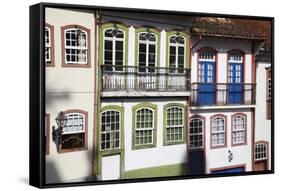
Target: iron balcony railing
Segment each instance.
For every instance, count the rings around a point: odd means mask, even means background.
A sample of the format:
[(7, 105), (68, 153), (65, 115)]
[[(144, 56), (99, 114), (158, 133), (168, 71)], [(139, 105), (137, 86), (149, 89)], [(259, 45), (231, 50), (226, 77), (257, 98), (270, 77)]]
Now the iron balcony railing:
[(101, 65), (102, 79), (102, 91), (118, 91), (122, 90), (129, 91), (131, 90), (134, 91), (190, 91), (190, 69), (176, 68), (154, 67), (127, 66), (123, 66)]
[(247, 83), (195, 83), (191, 84), (191, 106), (205, 106), (218, 105), (216, 106), (223, 105), (254, 105), (256, 100), (255, 101), (256, 95), (256, 86), (255, 84)]

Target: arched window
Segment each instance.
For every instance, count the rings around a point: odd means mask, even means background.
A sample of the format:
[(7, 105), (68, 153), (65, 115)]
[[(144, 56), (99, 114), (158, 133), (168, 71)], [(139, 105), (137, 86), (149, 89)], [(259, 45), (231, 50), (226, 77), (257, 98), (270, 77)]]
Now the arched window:
[(143, 108), (139, 110), (138, 109), (136, 113), (136, 117), (135, 142), (136, 145), (143, 145), (152, 144), (153, 142), (153, 131), (154, 127), (153, 122), (153, 110), (152, 110), (149, 108)]
[(258, 142), (257, 144), (256, 142), (255, 149), (255, 159), (256, 161), (261, 160), (266, 160), (267, 158), (267, 143), (262, 142)]
[(141, 72), (153, 72), (155, 71), (154, 67), (156, 66), (157, 60), (157, 46), (157, 35), (151, 32), (142, 32), (138, 33), (138, 66), (140, 67), (139, 70)]
[(101, 150), (117, 149), (120, 148), (120, 141), (121, 135), (120, 131), (121, 127), (121, 115), (119, 111), (115, 110), (107, 110), (101, 113)]
[(46, 64), (49, 64), (51, 61), (51, 31), (50, 27), (46, 26), (45, 27), (45, 60)]
[(63, 57), (62, 66), (69, 67), (89, 67), (90, 65), (90, 30), (84, 27), (76, 25), (68, 25), (63, 27), (62, 26), (63, 44)]
[(110, 28), (108, 28), (104, 30), (104, 65), (109, 66), (105, 69), (112, 71), (121, 71), (124, 69), (121, 67), (119, 67), (124, 65), (125, 52), (124, 47), (124, 42), (125, 36), (124, 31), (120, 30), (122, 29)]
[(226, 118), (223, 116), (220, 115), (212, 117), (211, 122), (211, 147), (218, 147), (225, 146), (226, 144)]
[(243, 115), (242, 115), (239, 114), (232, 117), (232, 143), (233, 145), (240, 144), (245, 144), (246, 142), (246, 117)]
[(54, 66), (54, 26), (47, 23), (45, 23), (45, 62), (46, 66)]
[(228, 83), (242, 83), (243, 81), (243, 67), (244, 53), (241, 51), (235, 50), (233, 50), (228, 53)]
[(198, 117), (193, 117), (195, 118), (190, 119), (189, 126), (189, 148), (192, 149), (196, 149), (203, 148), (204, 146), (204, 121), (203, 119)]
[(215, 81), (215, 64), (216, 54), (214, 50), (212, 49), (207, 48), (203, 48), (203, 49), (199, 51), (198, 76), (199, 82), (204, 83), (214, 83)]
[(67, 117), (67, 122), (65, 126), (63, 127), (62, 136), (62, 141), (60, 147), (60, 152), (71, 151), (79, 150), (87, 148), (87, 112), (85, 112), (81, 110), (70, 110), (64, 112), (66, 117)]
[(170, 107), (167, 109), (166, 116), (166, 141), (168, 142), (166, 143), (183, 141), (183, 130), (184, 126), (183, 113), (183, 108), (179, 107)]
[[(171, 35), (169, 38), (169, 68), (179, 68), (178, 72), (181, 73), (184, 71), (179, 69), (182, 69), (183, 69), (185, 64), (185, 54), (186, 40), (183, 36), (177, 35)], [(177, 70), (173, 70), (171, 71), (175, 71)]]

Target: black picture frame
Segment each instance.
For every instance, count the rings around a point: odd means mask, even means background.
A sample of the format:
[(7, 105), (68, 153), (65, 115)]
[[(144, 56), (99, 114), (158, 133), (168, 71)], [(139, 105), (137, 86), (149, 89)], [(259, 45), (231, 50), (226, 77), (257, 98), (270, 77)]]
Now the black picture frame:
[[(205, 178), (249, 175), (268, 174), (273, 174), (275, 166), (274, 165), (274, 83), (274, 17), (262, 17), (242, 15), (219, 14), (176, 11), (169, 11), (157, 10), (108, 7), (88, 5), (61, 4), (49, 3), (40, 3), (35, 5), (30, 6), (30, 54), (30, 82), (30, 95), (29, 99), (30, 105), (30, 113), (29, 146), (30, 150), (29, 157), (29, 184), (36, 187), (41, 188), (67, 187), (72, 186), (98, 185), (103, 184), (114, 184), (138, 182), (156, 181), (175, 180), (184, 179)], [(271, 47), (272, 91), (272, 100), (271, 109), (272, 113), (271, 122), (271, 170), (246, 172), (241, 173), (193, 175), (170, 177), (134, 179), (101, 181), (74, 182), (45, 184), (45, 140), (44, 136), (45, 126), (45, 60), (44, 53), (45, 49), (44, 40), (45, 8), (66, 8), (84, 10), (92, 9), (96, 10), (119, 11), (125, 12), (130, 11), (153, 14), (154, 13), (161, 13), (169, 15), (203, 16), (245, 19), (251, 19), (269, 21), (271, 22)]]

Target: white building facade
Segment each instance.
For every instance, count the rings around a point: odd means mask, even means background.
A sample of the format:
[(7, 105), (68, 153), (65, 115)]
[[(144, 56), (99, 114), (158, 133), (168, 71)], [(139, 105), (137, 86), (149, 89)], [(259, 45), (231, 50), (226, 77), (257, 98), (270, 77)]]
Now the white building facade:
[[(256, 102), (256, 83), (261, 85), (257, 87), (257, 92), (262, 94), (263, 82), (255, 81), (255, 77), (263, 80), (265, 68), (255, 70), (253, 41), (247, 39), (204, 37), (191, 32), (192, 21), (193, 17), (174, 15), (129, 13), (89, 10), (89, 11), (47, 8), (45, 28), (46, 88), (46, 177), (47, 183), (95, 180), (105, 180), (218, 173), (231, 173), (251, 171), (256, 167), (255, 153), (256, 143), (270, 142), (270, 131), (264, 132), (255, 118), (263, 114), (255, 111), (263, 111), (264, 97), (258, 97)], [(68, 120), (63, 129), (60, 142), (57, 136), (58, 126), (55, 120), (61, 111)], [(263, 123), (270, 124), (264, 117)], [(270, 143), (266, 149), (270, 151)]]

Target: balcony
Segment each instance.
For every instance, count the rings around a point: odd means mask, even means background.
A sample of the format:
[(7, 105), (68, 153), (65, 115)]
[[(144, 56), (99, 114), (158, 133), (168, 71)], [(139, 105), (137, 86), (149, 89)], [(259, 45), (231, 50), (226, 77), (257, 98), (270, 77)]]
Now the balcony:
[(102, 96), (190, 96), (190, 69), (175, 68), (153, 67), (124, 66), (115, 66), (101, 65), (102, 79)]
[(191, 86), (191, 106), (226, 106), (234, 105), (232, 106), (239, 105), (254, 105), (255, 103), (256, 92), (256, 88), (255, 84), (245, 83), (234, 84), (228, 83), (193, 83)]

